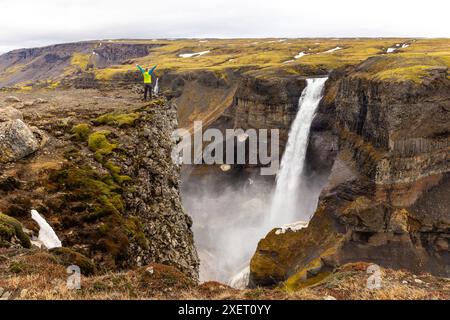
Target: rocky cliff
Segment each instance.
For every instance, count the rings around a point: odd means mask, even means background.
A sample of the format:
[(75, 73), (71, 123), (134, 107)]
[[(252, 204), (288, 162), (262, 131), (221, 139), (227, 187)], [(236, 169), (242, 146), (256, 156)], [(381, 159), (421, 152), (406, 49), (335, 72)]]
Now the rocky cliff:
[[(446, 70), (431, 73), (419, 83), (411, 81), (386, 81), (373, 79), (366, 76), (374, 62), (368, 61), (357, 66), (332, 73), (313, 128), (308, 159), (333, 159), (319, 165), (309, 164), (310, 168), (330, 172), (327, 185), (322, 193), (317, 211), (306, 229), (277, 235), (275, 231), (270, 233), (260, 242), (251, 263), (252, 280), (255, 285), (270, 285), (282, 281), (291, 286), (300, 286), (304, 281), (317, 282), (338, 265), (351, 261), (367, 261), (394, 268), (406, 268), (415, 272), (428, 272), (448, 277), (450, 225), (449, 197), (450, 145), (449, 128), (450, 118), (450, 83)], [(334, 147), (336, 140), (339, 147)]]
[[(1, 106), (0, 110), (16, 111), (1, 114), (12, 118), (0, 124), (0, 143), (3, 147), (0, 159), (0, 209), (3, 213), (0, 224), (12, 226), (8, 219), (14, 219), (16, 225), (23, 224), (26, 237), (32, 239), (35, 246), (43, 245), (36, 241), (39, 228), (30, 217), (30, 210), (35, 209), (44, 216), (61, 240), (64, 248), (54, 250), (56, 255), (66, 256), (66, 262), (77, 262), (83, 257), (85, 273), (127, 269), (152, 263), (160, 263), (176, 267), (194, 280), (198, 279), (198, 260), (191, 229), (192, 221), (184, 212), (179, 195), (179, 167), (174, 164), (170, 156), (173, 143), (170, 136), (177, 126), (176, 111), (163, 100), (154, 101), (149, 104), (134, 102), (134, 98), (127, 92), (110, 97), (106, 91), (101, 94), (94, 90), (70, 90), (57, 92), (37, 92), (19, 95), (14, 103), (5, 102), (9, 107)], [(21, 246), (15, 235), (6, 228), (0, 232), (2, 246)]]

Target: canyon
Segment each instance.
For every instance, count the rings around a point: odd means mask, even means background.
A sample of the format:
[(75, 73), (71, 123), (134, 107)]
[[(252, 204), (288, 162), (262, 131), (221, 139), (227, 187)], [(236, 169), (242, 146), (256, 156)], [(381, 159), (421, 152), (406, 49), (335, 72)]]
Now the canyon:
[[(411, 45), (387, 56), (384, 51), (397, 39), (349, 40), (311, 39), (256, 46), (245, 40), (218, 40), (200, 44), (194, 40), (86, 42), (20, 50), (0, 56), (1, 130), (20, 132), (23, 149), (1, 154), (0, 211), (24, 227), (26, 237), (34, 238), (39, 230), (29, 215), (30, 209), (36, 209), (45, 216), (62, 240), (63, 248), (49, 250), (63, 264), (83, 260), (88, 275), (131, 270), (155, 263), (176, 268), (193, 281), (217, 280), (226, 283), (243, 269), (248, 269), (244, 286), (278, 288), (294, 291), (322, 283), (350, 264), (374, 263), (388, 270), (405, 270), (418, 274), (426, 272), (438, 277), (448, 277), (450, 229), (449, 219), (450, 83), (444, 41), (401, 39)], [(201, 120), (205, 128), (225, 129), (280, 129), (280, 159), (284, 153), (292, 125), (299, 111), (299, 100), (310, 78), (328, 77), (312, 122), (302, 172), (305, 186), (297, 197), (312, 202), (313, 212), (298, 211), (290, 218), (267, 224), (264, 219), (269, 215), (276, 182), (275, 176), (260, 176), (261, 165), (232, 165), (226, 171), (219, 165), (178, 166), (170, 160), (170, 151), (176, 142), (169, 137), (176, 126), (192, 131), (194, 121)], [(162, 96), (147, 105), (138, 100), (140, 76), (130, 66), (148, 61), (163, 64), (157, 73)], [(22, 233), (5, 231), (1, 244), (10, 250), (5, 256), (29, 246)], [(301, 57), (293, 66), (285, 60), (310, 48), (316, 52)], [(208, 51), (204, 46), (215, 46), (213, 50), (198, 57), (181, 58), (177, 55)], [(11, 231), (11, 220), (4, 218), (0, 225)], [(282, 227), (305, 219), (301, 228)], [(362, 57), (358, 50), (373, 48), (372, 53)], [(419, 53), (423, 47), (429, 48), (430, 56)], [(323, 54), (337, 47), (343, 49)], [(255, 58), (252, 64), (245, 55)]]

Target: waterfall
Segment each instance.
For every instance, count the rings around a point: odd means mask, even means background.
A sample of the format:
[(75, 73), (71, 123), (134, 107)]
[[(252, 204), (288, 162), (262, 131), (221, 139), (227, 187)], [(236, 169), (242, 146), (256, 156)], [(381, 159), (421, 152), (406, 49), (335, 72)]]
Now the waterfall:
[(159, 78), (157, 78), (155, 82), (154, 88), (153, 89), (153, 93), (154, 95), (158, 95), (159, 93)]
[(287, 144), (276, 180), (276, 187), (269, 218), (270, 227), (291, 223), (299, 219), (299, 217), (308, 218), (314, 211), (317, 204), (317, 199), (308, 199), (308, 192), (303, 183), (303, 172), (308, 144), (310, 128), (316, 110), (322, 97), (322, 91), (327, 78), (313, 78), (307, 80), (307, 85), (302, 94), (299, 100), (299, 110), (290, 130)]
[(60, 247), (62, 246), (61, 242), (52, 228), (42, 216), (35, 210), (31, 210), (31, 215), (33, 220), (36, 221), (40, 228), (39, 232), (38, 239), (47, 249), (51, 249), (56, 247)]

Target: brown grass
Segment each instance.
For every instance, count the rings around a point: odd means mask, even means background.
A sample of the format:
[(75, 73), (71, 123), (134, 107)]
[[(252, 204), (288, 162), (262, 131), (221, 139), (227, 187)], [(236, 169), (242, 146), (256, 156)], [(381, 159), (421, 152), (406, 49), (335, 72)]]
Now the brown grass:
[(450, 299), (450, 280), (438, 278), (425, 274), (417, 276), (405, 271), (397, 271), (381, 268), (382, 280), (382, 288), (378, 290), (369, 290), (366, 286), (368, 275), (366, 271), (369, 264), (365, 263), (355, 263), (342, 266), (320, 282), (295, 290), (258, 288), (254, 289), (238, 290), (217, 282), (207, 282), (200, 285), (195, 284), (175, 268), (156, 264), (121, 273), (111, 273), (81, 278), (82, 290), (68, 290), (66, 284), (67, 275), (64, 266), (58, 264), (56, 259), (51, 254), (44, 251), (15, 251), (0, 249), (0, 287), (13, 293), (12, 298), (19, 299), (89, 299), (103, 300), (127, 299), (212, 299), (216, 300), (229, 299), (245, 300), (250, 299), (264, 300), (283, 299), (301, 300), (320, 299), (331, 296), (337, 299), (374, 300), (384, 299), (397, 300)]

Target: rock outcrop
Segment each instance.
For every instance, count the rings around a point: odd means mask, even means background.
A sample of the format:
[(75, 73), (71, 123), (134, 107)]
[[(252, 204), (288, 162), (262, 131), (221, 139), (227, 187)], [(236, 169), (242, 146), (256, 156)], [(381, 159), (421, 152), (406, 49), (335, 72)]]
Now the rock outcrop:
[[(49, 101), (38, 105), (24, 106), (21, 110), (33, 129), (31, 129), (19, 119), (0, 123), (1, 160), (0, 165), (0, 212), (21, 222), (29, 232), (30, 236), (36, 236), (39, 229), (30, 217), (30, 209), (37, 209), (52, 227), (61, 241), (65, 251), (61, 261), (81, 261), (86, 270), (81, 270), (85, 274), (124, 270), (153, 263), (160, 263), (173, 266), (194, 280), (198, 279), (198, 259), (191, 230), (192, 220), (184, 213), (179, 194), (179, 167), (171, 161), (171, 151), (174, 143), (170, 136), (177, 126), (176, 109), (171, 107), (163, 100), (154, 101), (145, 105), (139, 103), (124, 105), (123, 101), (100, 98), (103, 103), (92, 112), (89, 96), (84, 100), (86, 93), (81, 97), (70, 91), (63, 91), (65, 105), (55, 108), (55, 102)], [(34, 136), (33, 131), (48, 136), (44, 146)], [(3, 243), (14, 242), (14, 237), (8, 233)], [(18, 116), (10, 110), (0, 115)], [(22, 158), (31, 152), (35, 152), (32, 157)], [(63, 111), (62, 107), (78, 111)], [(72, 93), (76, 96), (68, 98)]]
[(17, 160), (27, 156), (39, 149), (39, 143), (30, 128), (20, 119), (16, 119), (0, 123), (0, 163), (3, 162), (3, 163)]
[[(338, 149), (327, 184), (321, 195), (319, 206), (307, 229), (279, 235), (272, 231), (260, 242), (251, 263), (251, 280), (254, 285), (273, 285), (283, 280), (288, 285), (298, 286), (303, 282), (318, 281), (332, 269), (341, 264), (354, 261), (366, 261), (393, 268), (404, 268), (417, 272), (430, 272), (437, 275), (448, 276), (450, 231), (449, 189), (450, 177), (450, 82), (446, 74), (441, 73), (424, 80), (419, 84), (411, 82), (392, 82), (368, 79), (361, 75), (361, 70), (365, 64), (343, 71), (338, 79), (331, 79), (317, 119), (313, 125), (329, 135), (330, 139), (325, 139), (325, 146), (332, 146), (333, 136), (338, 138)], [(326, 158), (317, 147), (317, 134), (312, 132), (309, 159)], [(316, 170), (330, 170), (329, 165), (319, 167), (312, 163)]]

